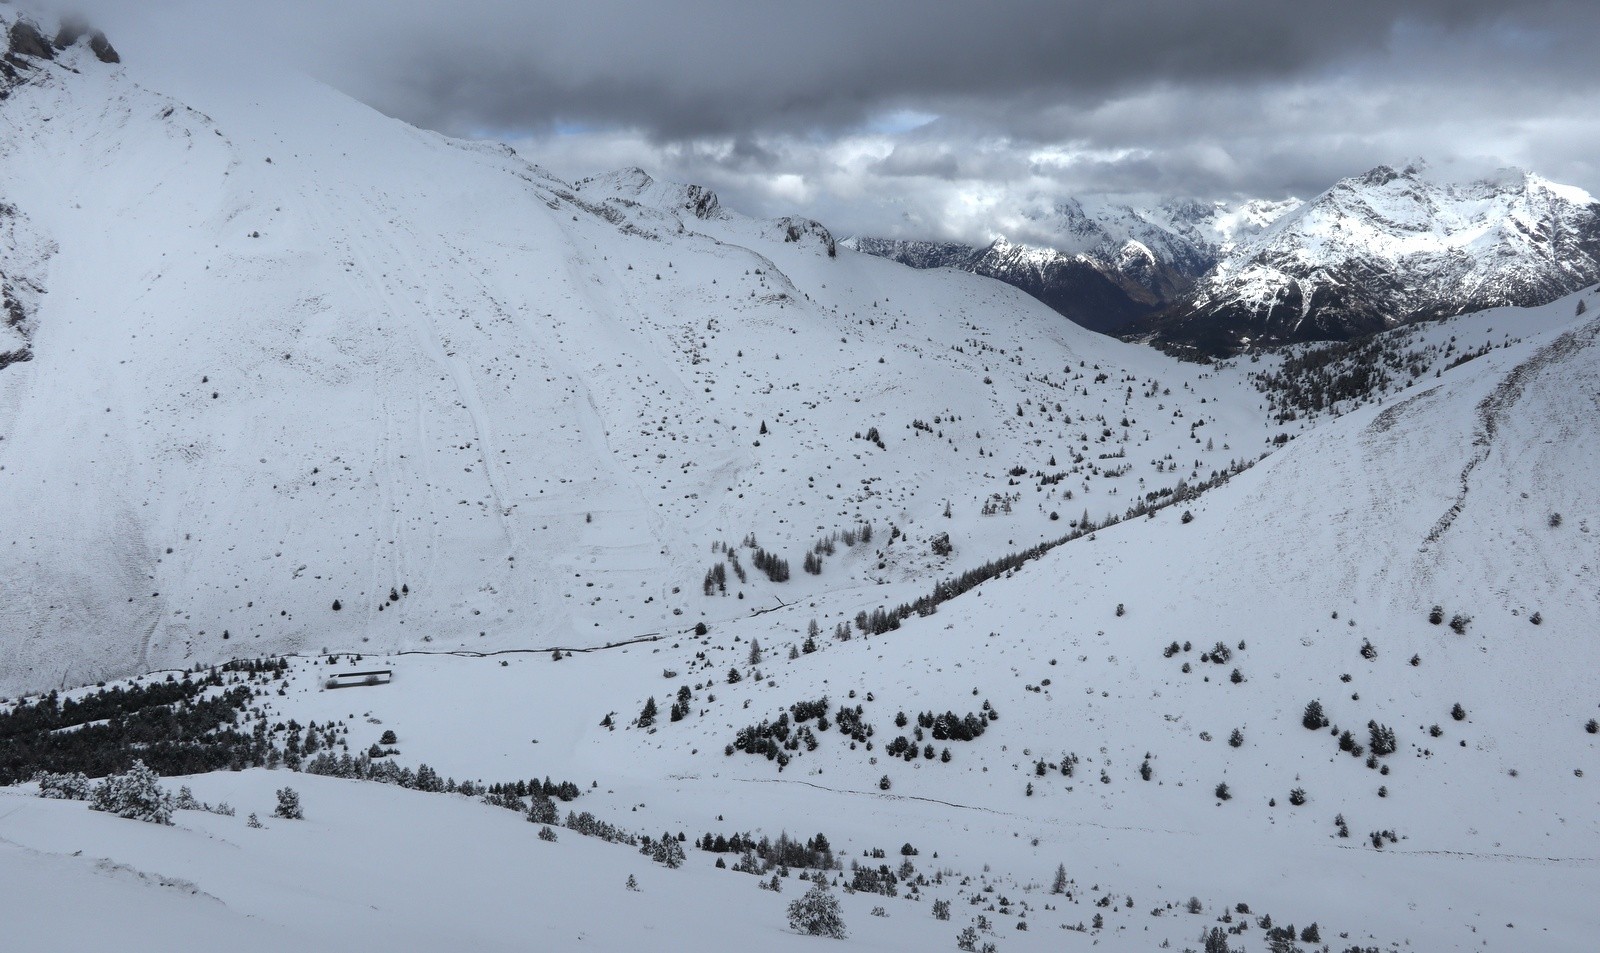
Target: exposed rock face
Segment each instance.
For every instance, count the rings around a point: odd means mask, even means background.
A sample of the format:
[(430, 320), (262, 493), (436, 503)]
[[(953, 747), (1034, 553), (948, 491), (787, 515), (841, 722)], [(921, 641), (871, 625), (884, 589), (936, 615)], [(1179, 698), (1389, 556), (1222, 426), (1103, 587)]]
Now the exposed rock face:
[[(87, 39), (87, 47), (101, 63), (120, 63), (120, 56), (103, 32), (92, 29), (82, 17), (70, 16), (63, 19), (53, 39), (47, 36), (43, 29), (25, 17), (17, 17), (5, 32), (6, 49), (0, 52), (8, 60), (14, 61), (16, 57), (28, 57), (45, 60), (54, 60), (59, 52), (72, 48)], [(4, 75), (12, 75), (8, 70)]]
[(101, 62), (110, 64), (121, 63), (120, 56), (110, 43), (105, 34), (99, 31), (95, 31), (90, 35), (89, 45), (90, 49)]
[(33, 319), (39, 297), (44, 293), (45, 266), (55, 247), (39, 235), (15, 205), (0, 201), (0, 371), (9, 365), (32, 360)]
[(17, 56), (27, 56), (47, 60), (54, 59), (56, 51), (54, 46), (43, 34), (37, 26), (25, 19), (19, 19), (12, 24), (8, 34), (9, 54)]
[(782, 227), (784, 241), (798, 243), (809, 237), (819, 242), (829, 257), (835, 257), (837, 253), (837, 244), (830, 230), (820, 223), (810, 219), (784, 217), (777, 220), (777, 224)]

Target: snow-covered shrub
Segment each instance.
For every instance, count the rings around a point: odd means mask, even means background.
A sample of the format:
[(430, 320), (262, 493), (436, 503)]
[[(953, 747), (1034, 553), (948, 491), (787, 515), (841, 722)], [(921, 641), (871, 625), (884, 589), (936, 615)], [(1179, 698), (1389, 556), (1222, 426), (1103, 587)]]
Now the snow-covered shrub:
[(286, 787), (276, 791), (277, 805), (272, 816), (284, 819), (303, 819), (304, 815), (300, 803), (298, 793), (291, 788)]
[(91, 794), (92, 786), (88, 778), (82, 772), (62, 773), (39, 772), (33, 779), (39, 786), (39, 796), (48, 799), (87, 800)]
[(847, 935), (838, 900), (832, 895), (823, 880), (816, 880), (809, 890), (790, 904), (788, 908), (788, 917), (790, 928), (807, 935), (844, 939)]
[(556, 833), (550, 826), (542, 826), (537, 835), (542, 841), (552, 842), (556, 842), (558, 838)]
[(115, 814), (122, 817), (160, 824), (171, 825), (175, 802), (173, 795), (160, 786), (158, 775), (141, 760), (136, 760), (127, 772), (108, 776), (94, 788), (90, 801), (91, 809)]

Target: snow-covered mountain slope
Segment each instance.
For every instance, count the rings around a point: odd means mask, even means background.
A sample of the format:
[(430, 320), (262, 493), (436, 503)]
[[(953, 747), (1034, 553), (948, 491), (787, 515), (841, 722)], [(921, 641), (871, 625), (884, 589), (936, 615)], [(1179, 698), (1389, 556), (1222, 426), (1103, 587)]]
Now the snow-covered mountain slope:
[[(1523, 317), (1527, 337), (1317, 428), (1198, 500), (1071, 542), (888, 633), (827, 638), (835, 623), (928, 586), (926, 578), (819, 596), (773, 612), (718, 621), (705, 636), (570, 655), (368, 657), (354, 667), (393, 667), (392, 685), (325, 691), (325, 660), (297, 658), (261, 699), (267, 724), (346, 724), (352, 752), (395, 730), (400, 760), (458, 778), (557, 777), (585, 788), (571, 807), (636, 832), (827, 836), (851, 881), (851, 862), (914, 865), (897, 898), (841, 891), (853, 949), (939, 949), (983, 916), (988, 940), (1011, 952), (1093, 942), (1112, 950), (1198, 947), (1196, 934), (1219, 925), (1234, 950), (1268, 950), (1263, 917), (1320, 931), (1298, 948), (1588, 950), (1600, 838), (1593, 790), (1600, 744), (1584, 723), (1596, 716), (1597, 545), (1583, 462), (1600, 458), (1593, 394), (1600, 393), (1600, 321), (1567, 299), (1529, 313), (1511, 309), (1441, 323), (1468, 335)], [(683, 871), (663, 871), (632, 852), (561, 831), (560, 855), (527, 824), (457, 798), (268, 771), (185, 778), (200, 798), (266, 814), (274, 788), (290, 783), (303, 792), (308, 819), (248, 831), (239, 819), (183, 813), (176, 831), (89, 815), (80, 805), (22, 801), (0, 813), (0, 833), (48, 885), (89, 878), (72, 851), (186, 882), (270, 930), (326, 924), (333, 935), (378, 917), (438, 931), (454, 923), (491, 948), (518, 918), (416, 894), (372, 873), (415, 856), (424, 868), (452, 868), (451, 843), (485, 843), (482, 863), (449, 888), (474, 897), (479, 874), (516, 866), (546, 888), (528, 892), (546, 930), (583, 929), (601, 950), (635, 945), (647, 925), (573, 923), (565, 911), (623, 904), (643, 910), (666, 894), (685, 910), (739, 908), (696, 943), (712, 950), (738, 946), (724, 926), (791, 944), (780, 910), (802, 885), (787, 879), (782, 900), (756, 890), (756, 876), (713, 868), (738, 856), (691, 849)], [(280, 870), (310, 840), (327, 846), (301, 901), (283, 904)], [(793, 744), (776, 759), (729, 748), (782, 713)], [(960, 741), (918, 716), (984, 712), (980, 736)], [(687, 690), (684, 717), (632, 724), (648, 696), (666, 702)], [(827, 697), (828, 726), (789, 707)], [(822, 628), (816, 651), (791, 654), (815, 619)], [(1048, 892), (1057, 863), (1073, 879), (1067, 895)], [(1302, 723), (1313, 699), (1331, 723), (1313, 731)], [(38, 911), (15, 901), (24, 930), (41, 929)], [(860, 709), (852, 729), (872, 734), (853, 742), (837, 713)], [(203, 923), (216, 907), (196, 902), (179, 916)], [(1393, 731), (1393, 753), (1372, 747), (1375, 728)], [(931, 917), (932, 901), (952, 901), (951, 921)], [(626, 874), (638, 873), (644, 896), (624, 892)]]
[(1502, 305), (1538, 305), (1600, 280), (1600, 204), (1585, 192), (1518, 170), (1506, 170), (1494, 177), (1461, 184), (1436, 181), (1414, 165), (1398, 171), (1384, 165), (1344, 181), (1232, 250), (1182, 301), (1153, 318), (1147, 328), (1158, 339), (1218, 353), (1286, 342), (1349, 338), (1426, 317), (1469, 312)]
[[(1465, 949), (1589, 950), (1600, 926), (1589, 900), (1600, 883), (1597, 543), (1589, 475), (1600, 456), (1600, 296), (1433, 321), (1381, 339), (1407, 355), (1385, 381), (1360, 376), (1360, 354), (1295, 351), (1198, 366), (1076, 328), (1014, 288), (948, 268), (920, 271), (840, 248), (822, 223), (740, 217), (707, 192), (627, 170), (567, 184), (503, 147), (449, 140), (390, 121), (310, 81), (257, 69), (208, 74), (110, 62), (77, 43), (15, 56), (0, 114), (0, 259), (29, 358), (0, 367), (0, 580), (0, 693), (75, 686), (132, 672), (113, 697), (175, 689), (187, 668), (211, 687), (141, 708), (156, 735), (118, 734), (120, 716), (28, 725), (20, 702), (0, 701), (0, 772), (10, 779), (67, 752), (108, 770), (138, 751), (179, 768), (314, 763), (307, 737), (345, 773), (401, 763), (413, 788), (252, 768), (167, 779), (239, 815), (180, 812), (176, 827), (146, 825), (35, 797), (31, 783), (0, 791), (0, 922), (26, 945), (157, 947), (224, 930), (242, 949), (463, 942), (486, 948), (816, 948), (783, 925), (803, 864), (743, 873), (744, 856), (694, 848), (703, 834), (827, 837), (852, 949), (948, 949), (965, 928), (1001, 949)], [(515, 814), (439, 788), (438, 776), (492, 782), (545, 776), (576, 785), (562, 806), (633, 835), (684, 832), (688, 863), (676, 871), (563, 825), (554, 844)], [(239, 747), (185, 750), (167, 729), (240, 688), (249, 697), (217, 717)], [(285, 784), (303, 792), (307, 819), (247, 826)], [(204, 670), (222, 659), (283, 654), (264, 674)], [(393, 681), (332, 690), (329, 674), (375, 669)], [(92, 915), (61, 923), (60, 895), (80, 897)]]
[[(1011, 548), (1062, 535), (1078, 513), (1121, 513), (1133, 493), (1260, 454), (1271, 432), (1248, 386), (1071, 327), (1021, 293), (971, 275), (914, 271), (867, 256), (837, 252), (825, 228), (803, 220), (753, 221), (722, 209), (712, 194), (627, 173), (570, 186), (500, 146), (452, 141), (387, 119), (317, 84), (264, 67), (215, 73), (148, 64), (106, 65), (80, 44), (49, 60), (26, 55), (0, 112), (0, 196), (6, 204), (6, 279), (25, 306), (26, 360), (0, 370), (0, 494), (10, 502), (0, 570), (10, 593), (0, 604), (5, 693), (250, 653), (348, 648), (582, 646), (678, 629), (719, 545), (748, 538), (793, 563), (793, 580), (781, 589), (756, 575), (710, 615), (742, 615), (749, 606), (982, 562)], [(867, 522), (885, 537), (802, 573), (806, 549)], [(1041, 485), (1023, 511), (990, 520), (980, 510), (1014, 504), (1024, 478)], [(932, 556), (927, 538), (949, 531), (955, 552)], [(1179, 416), (1173, 394), (1208, 398)]]
[(846, 247), (920, 268), (950, 267), (990, 277), (1018, 287), (1080, 325), (1113, 334), (1180, 296), (1224, 254), (1298, 205), (1296, 200), (1277, 202), (1254, 200), (1236, 205), (1172, 199), (1135, 206), (1126, 197), (1092, 196), (1069, 199), (1023, 215), (1031, 230), (1049, 236), (1049, 245), (1018, 244), (1001, 237), (982, 249), (957, 243), (853, 237)]

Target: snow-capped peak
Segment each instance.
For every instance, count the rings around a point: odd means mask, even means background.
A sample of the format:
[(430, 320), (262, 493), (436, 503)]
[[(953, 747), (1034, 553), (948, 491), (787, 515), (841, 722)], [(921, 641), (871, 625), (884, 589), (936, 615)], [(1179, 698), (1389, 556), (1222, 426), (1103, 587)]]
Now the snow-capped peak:
[(1257, 343), (1336, 338), (1386, 328), (1421, 317), (1509, 305), (1538, 305), (1600, 279), (1600, 206), (1582, 189), (1560, 185), (1521, 169), (1507, 169), (1461, 182), (1445, 180), (1418, 161), (1397, 168), (1383, 164), (1344, 180), (1240, 243), (1199, 282), (1190, 296), (1169, 314), (1157, 336), (1229, 350), (1247, 336)]

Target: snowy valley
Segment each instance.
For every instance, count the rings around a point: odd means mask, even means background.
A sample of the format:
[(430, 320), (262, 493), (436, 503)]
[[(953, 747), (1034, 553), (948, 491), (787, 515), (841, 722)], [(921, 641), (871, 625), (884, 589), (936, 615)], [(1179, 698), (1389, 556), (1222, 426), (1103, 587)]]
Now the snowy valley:
[[(1451, 266), (1380, 334), (1194, 362), (1089, 330), (971, 264), (972, 248), (866, 247), (806, 218), (751, 219), (708, 190), (625, 169), (567, 182), (508, 147), (419, 131), (289, 70), (205, 74), (115, 56), (104, 37), (19, 28), (21, 13), (0, 6), (9, 51), (0, 83), (0, 498), (7, 502), (0, 567), (0, 924), (17, 948), (172, 950), (222, 936), (236, 950), (320, 949), (805, 950), (1589, 950), (1600, 928), (1600, 723), (1600, 536), (1587, 468), (1600, 460), (1600, 277), (1556, 239), (1565, 284)], [(1328, 196), (1304, 205), (1121, 218), (1078, 207), (1083, 256), (1137, 243), (1160, 268), (1118, 270), (1124, 290), (1221, 302), (1223, 275), (1265, 289), (1327, 219)], [(843, 942), (806, 933), (836, 903)], [(163, 776), (98, 784), (141, 759)]]

